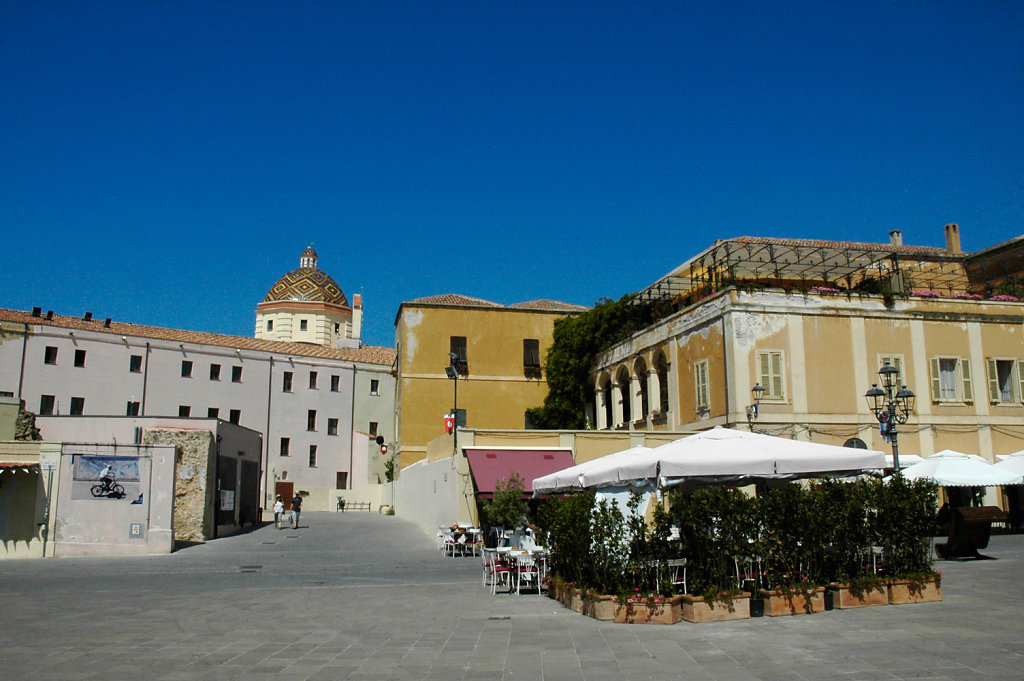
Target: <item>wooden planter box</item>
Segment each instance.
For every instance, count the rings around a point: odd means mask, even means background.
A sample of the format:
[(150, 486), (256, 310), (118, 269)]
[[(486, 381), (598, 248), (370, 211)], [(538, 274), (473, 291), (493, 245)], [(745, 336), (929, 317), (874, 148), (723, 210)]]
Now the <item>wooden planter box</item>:
[(627, 603), (614, 602), (614, 622), (619, 623), (674, 624), (682, 620), (682, 606), (683, 596), (673, 596), (662, 601), (648, 605), (646, 601)]
[(819, 587), (809, 594), (803, 593), (792, 595), (772, 590), (759, 590), (758, 594), (764, 601), (764, 616), (780, 616), (817, 613), (825, 611), (824, 587)]
[(881, 584), (865, 588), (862, 592), (855, 594), (850, 591), (850, 586), (833, 582), (828, 588), (833, 595), (833, 604), (836, 609), (845, 609), (889, 604), (889, 594), (887, 585)]
[(913, 582), (909, 580), (892, 580), (888, 586), (888, 597), (889, 603), (894, 605), (913, 603), (942, 601), (941, 585), (933, 579), (923, 582)]
[(682, 595), (683, 608), (682, 617), (685, 621), (697, 623), (746, 619), (750, 619), (750, 593), (742, 592), (728, 602), (716, 601), (709, 604), (701, 597), (689, 595)]

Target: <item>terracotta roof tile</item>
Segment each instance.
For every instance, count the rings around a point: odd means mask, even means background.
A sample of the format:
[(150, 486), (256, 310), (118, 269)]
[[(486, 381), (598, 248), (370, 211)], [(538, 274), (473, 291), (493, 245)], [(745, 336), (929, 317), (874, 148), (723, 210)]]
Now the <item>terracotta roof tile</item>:
[(431, 305), (457, 307), (490, 308), (539, 311), (562, 312), (567, 313), (585, 311), (588, 307), (546, 299), (542, 299), (505, 305), (482, 299), (456, 294), (441, 294), (416, 299), (411, 301), (404, 302), (403, 305)]
[(876, 243), (783, 238), (742, 236), (719, 240), (715, 243), (723, 243), (728, 241), (741, 243), (766, 244), (795, 247), (806, 247), (844, 249), (853, 249), (873, 251), (883, 251), (901, 253), (911, 255), (943, 256), (964, 255), (962, 254), (952, 254), (944, 248), (919, 246), (901, 245), (897, 246), (887, 243)]
[(568, 312), (580, 312), (585, 311), (590, 308), (585, 306), (557, 301), (548, 299), (537, 299), (539, 300), (528, 301), (512, 304), (507, 307), (517, 309), (524, 309), (545, 311)]
[(45, 316), (35, 317), (29, 312), (0, 308), (0, 321), (4, 321), (63, 328), (187, 343), (211, 345), (300, 356), (392, 366), (395, 362), (396, 352), (393, 348), (374, 346), (335, 349), (314, 344), (265, 340), (247, 337), (166, 328), (111, 321), (109, 327), (105, 326), (105, 320), (96, 318), (88, 321), (82, 318), (55, 314), (49, 321)]

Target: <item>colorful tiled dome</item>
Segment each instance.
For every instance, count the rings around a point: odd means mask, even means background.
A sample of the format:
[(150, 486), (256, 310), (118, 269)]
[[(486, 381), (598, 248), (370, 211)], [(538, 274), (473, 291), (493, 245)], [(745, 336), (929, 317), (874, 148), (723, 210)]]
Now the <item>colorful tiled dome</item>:
[(348, 307), (349, 303), (340, 287), (328, 274), (317, 268), (317, 254), (311, 247), (307, 247), (300, 258), (301, 267), (282, 276), (268, 292), (263, 302), (292, 301), (301, 301), (320, 302)]

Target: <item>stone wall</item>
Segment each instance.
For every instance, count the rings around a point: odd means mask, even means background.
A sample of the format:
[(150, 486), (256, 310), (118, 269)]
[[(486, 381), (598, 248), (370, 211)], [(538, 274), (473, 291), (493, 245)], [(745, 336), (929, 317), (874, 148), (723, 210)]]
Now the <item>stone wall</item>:
[(174, 520), (173, 527), (175, 541), (202, 541), (213, 536), (214, 493), (213, 482), (215, 473), (212, 469), (216, 445), (213, 432), (208, 431), (165, 429), (145, 429), (143, 437), (143, 444), (173, 444), (177, 449)]

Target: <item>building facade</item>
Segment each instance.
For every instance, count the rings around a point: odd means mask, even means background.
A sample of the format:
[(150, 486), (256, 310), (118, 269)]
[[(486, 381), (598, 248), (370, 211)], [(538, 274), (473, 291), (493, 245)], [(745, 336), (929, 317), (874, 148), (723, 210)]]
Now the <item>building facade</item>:
[[(673, 313), (599, 355), (592, 373), (595, 394), (594, 417), (597, 428), (633, 430), (659, 429), (690, 430), (720, 425), (752, 428), (771, 434), (838, 444), (857, 437), (873, 449), (889, 449), (863, 396), (879, 380), (878, 371), (886, 363), (898, 369), (900, 382), (916, 394), (916, 407), (908, 422), (899, 427), (899, 451), (926, 456), (946, 448), (988, 458), (1024, 449), (1024, 303), (1020, 300), (1014, 263), (1022, 246), (986, 248), (984, 270), (970, 254), (960, 253), (958, 226), (948, 225), (946, 249), (904, 246), (897, 231), (888, 245), (744, 238), (720, 241), (638, 295), (639, 301), (672, 305)], [(761, 387), (758, 405), (751, 389)]]
[[(542, 361), (550, 345), (555, 320), (585, 310), (583, 306), (544, 300), (505, 305), (460, 295), (447, 294), (403, 302), (396, 316), (397, 370), (396, 400), (398, 456), (402, 468), (427, 457), (427, 443), (445, 433), (445, 416), (458, 410), (460, 427), (483, 428), (524, 428), (526, 409), (542, 405), (548, 387), (542, 369)], [(457, 378), (449, 378), (450, 369), (457, 369)]]

